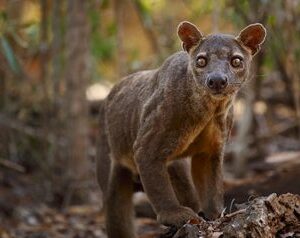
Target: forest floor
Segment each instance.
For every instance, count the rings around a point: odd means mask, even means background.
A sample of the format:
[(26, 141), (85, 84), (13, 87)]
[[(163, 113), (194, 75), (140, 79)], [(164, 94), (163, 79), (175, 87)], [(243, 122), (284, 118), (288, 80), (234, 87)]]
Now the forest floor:
[[(73, 206), (68, 206), (64, 209), (59, 209), (52, 207), (41, 201), (36, 200), (34, 195), (36, 187), (33, 183), (32, 175), (24, 173), (8, 166), (1, 164), (0, 170), (0, 238), (44, 238), (53, 237), (58, 238), (62, 237), (73, 238), (105, 238), (104, 217), (100, 211), (100, 207), (97, 201), (91, 203), (87, 205)], [(253, 165), (249, 167), (250, 175), (242, 179), (227, 179), (225, 182), (226, 193), (225, 197), (226, 213), (234, 212), (238, 204), (252, 200), (256, 197), (269, 195), (273, 193), (282, 194), (287, 193), (300, 194), (300, 186), (299, 177), (300, 165), (300, 152), (292, 152), (278, 156), (270, 157), (266, 162)], [(136, 225), (139, 238), (154, 238), (165, 232), (166, 228), (158, 225), (154, 219), (148, 218), (136, 218)], [(95, 194), (98, 189), (95, 185)]]

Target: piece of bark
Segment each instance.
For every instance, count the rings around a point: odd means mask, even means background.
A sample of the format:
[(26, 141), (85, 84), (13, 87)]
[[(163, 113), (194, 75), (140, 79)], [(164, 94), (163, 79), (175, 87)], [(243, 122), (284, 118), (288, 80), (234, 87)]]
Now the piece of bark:
[[(189, 223), (180, 228), (173, 236), (168, 236), (174, 238), (193, 238), (206, 237), (211, 238), (222, 237), (253, 238), (262, 237), (266, 238), (277, 237), (286, 237), (286, 233), (291, 237), (300, 237), (300, 196), (288, 193), (279, 196), (274, 193), (267, 197), (259, 197), (248, 203), (243, 205), (244, 208), (233, 213), (224, 216), (214, 221), (204, 221), (202, 220), (195, 224), (195, 221), (193, 224)], [(162, 235), (161, 238), (165, 238), (166, 236)]]

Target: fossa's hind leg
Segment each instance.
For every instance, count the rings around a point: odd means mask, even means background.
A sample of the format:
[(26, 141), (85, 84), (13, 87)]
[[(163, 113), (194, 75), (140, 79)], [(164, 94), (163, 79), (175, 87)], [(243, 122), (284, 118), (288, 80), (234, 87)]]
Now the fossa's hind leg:
[(112, 163), (112, 167), (108, 190), (108, 193), (106, 203), (106, 225), (107, 233), (109, 238), (135, 238), (134, 231), (133, 221), (134, 211), (132, 201), (132, 197), (134, 190), (133, 180), (133, 176), (132, 172), (128, 169), (118, 164)]
[(107, 195), (107, 190), (110, 171), (111, 162), (110, 159), (110, 149), (109, 147), (107, 135), (105, 129), (105, 114), (104, 101), (102, 101), (99, 106), (99, 135), (97, 139), (97, 149), (96, 158), (97, 172), (97, 179), (102, 192), (102, 196), (104, 201), (104, 207), (105, 205), (105, 199)]

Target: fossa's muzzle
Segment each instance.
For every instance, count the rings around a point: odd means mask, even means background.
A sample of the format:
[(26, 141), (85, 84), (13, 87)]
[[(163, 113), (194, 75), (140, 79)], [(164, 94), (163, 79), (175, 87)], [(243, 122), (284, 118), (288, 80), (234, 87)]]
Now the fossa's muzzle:
[(221, 93), (227, 88), (228, 84), (228, 77), (224, 75), (217, 73), (219, 74), (212, 74), (208, 76), (206, 82), (206, 86), (213, 94), (217, 94)]

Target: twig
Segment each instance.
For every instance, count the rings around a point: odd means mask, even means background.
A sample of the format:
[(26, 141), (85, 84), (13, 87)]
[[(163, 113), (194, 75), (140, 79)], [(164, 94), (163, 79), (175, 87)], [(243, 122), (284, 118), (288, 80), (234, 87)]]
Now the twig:
[(224, 217), (225, 213), (227, 208), (225, 207), (222, 211), (220, 217)]
[(31, 137), (37, 138), (43, 140), (44, 140), (51, 144), (57, 144), (61, 146), (65, 146), (65, 144), (63, 141), (59, 141), (55, 140), (55, 138), (51, 136), (45, 136), (45, 134), (43, 131), (35, 129), (26, 125), (25, 125), (17, 120), (14, 119), (2, 114), (0, 114), (0, 125), (11, 128), (12, 129), (18, 131)]
[(24, 167), (18, 164), (8, 160), (2, 159), (0, 159), (0, 165), (9, 169), (14, 170), (21, 173), (25, 173), (25, 171), (26, 171)]
[(231, 201), (229, 211), (231, 213), (233, 205), (235, 201), (234, 197)]
[(229, 218), (241, 213), (244, 213), (246, 210), (246, 208), (242, 209), (241, 209), (232, 213), (228, 214), (225, 215), (226, 218)]

